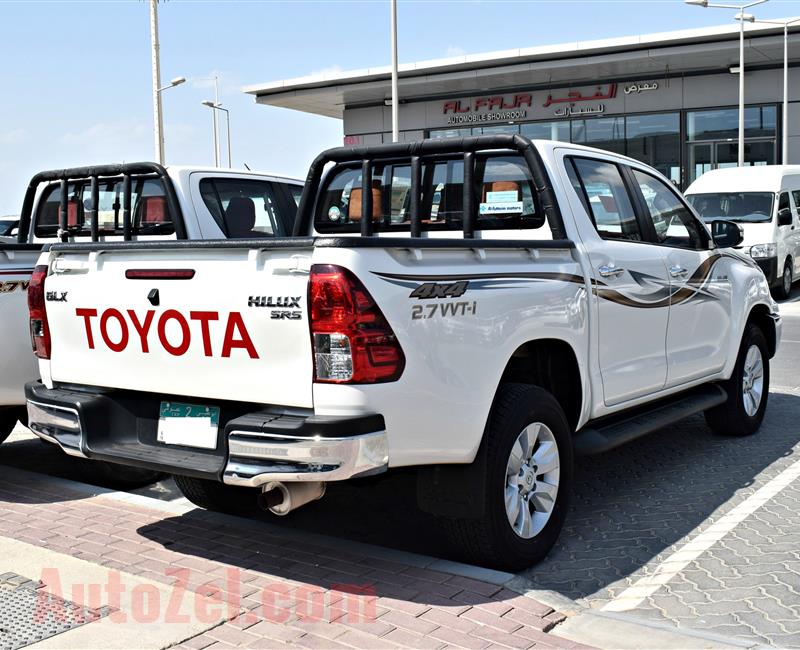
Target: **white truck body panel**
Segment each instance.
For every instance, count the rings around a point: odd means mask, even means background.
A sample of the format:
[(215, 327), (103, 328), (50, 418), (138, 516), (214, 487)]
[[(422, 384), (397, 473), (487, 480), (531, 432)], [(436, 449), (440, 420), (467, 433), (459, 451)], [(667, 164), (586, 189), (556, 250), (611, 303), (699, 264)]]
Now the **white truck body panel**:
[[(311, 359), (307, 320), (270, 320), (270, 308), (248, 307), (249, 297), (273, 296), (290, 297), (304, 306), (307, 300), (308, 256), (291, 252), (238, 250), (226, 252), (222, 266), (219, 251), (209, 250), (192, 255), (191, 268), (195, 273), (193, 280), (126, 280), (125, 270), (186, 269), (185, 259), (166, 253), (143, 255), (139, 252), (118, 252), (113, 255), (75, 254), (57, 256), (47, 291), (68, 292), (69, 302), (48, 302), (48, 316), (59, 335), (53, 343), (50, 370), (51, 381), (221, 399), (311, 407)], [(151, 305), (146, 296), (156, 288), (160, 293), (158, 306)], [(75, 313), (80, 308), (91, 308), (97, 315), (84, 318)], [(87, 332), (87, 321), (92, 335), (90, 344)], [(111, 368), (125, 368), (119, 373)]]
[[(577, 359), (583, 384), (582, 406), (577, 428), (592, 420), (731, 375), (747, 316), (757, 303), (777, 312), (761, 273), (744, 256), (728, 250), (666, 250), (663, 246), (606, 241), (599, 236), (564, 172), (564, 156), (577, 155), (624, 164), (654, 174), (652, 170), (631, 159), (575, 145), (536, 142), (561, 205), (567, 237), (575, 242), (575, 249), (480, 250), (479, 244), (453, 249), (408, 249), (329, 247), (298, 248), (290, 253), (222, 249), (212, 253), (198, 249), (99, 253), (86, 274), (61, 273), (57, 265), (77, 254), (51, 252), (40, 259), (54, 270), (47, 286), (71, 292), (70, 304), (47, 305), (55, 338), (52, 361), (41, 361), (48, 388), (60, 382), (113, 387), (202, 398), (232, 399), (280, 405), (313, 407), (315, 415), (379, 413), (385, 417), (389, 446), (389, 466), (471, 462), (475, 457), (502, 373), (515, 351), (525, 342), (552, 339), (569, 344)], [(248, 309), (244, 302), (249, 294), (301, 296), (305, 305), (307, 277), (300, 272), (284, 275), (270, 263), (295, 259), (305, 270), (313, 264), (335, 264), (350, 270), (362, 281), (385, 315), (406, 354), (406, 367), (399, 381), (372, 385), (338, 385), (313, 382), (307, 313), (302, 320), (264, 324), (258, 309)], [(75, 306), (146, 310), (145, 290), (133, 295), (125, 268), (196, 268), (197, 278), (184, 284), (141, 282), (142, 286), (162, 288), (162, 309), (194, 310), (215, 309), (221, 313), (241, 312), (259, 350), (259, 359), (239, 354), (227, 359), (205, 359), (196, 349), (179, 359), (160, 351), (145, 355), (132, 343), (122, 354), (87, 347), (83, 321), (75, 315)], [(413, 320), (409, 290), (427, 280), (445, 281), (464, 276), (471, 278), (469, 297), (478, 307), (470, 320), (440, 317)], [(608, 264), (644, 272), (662, 280), (661, 291), (683, 290), (685, 301), (653, 309), (637, 297), (644, 290), (629, 277), (601, 281), (616, 301), (598, 295), (596, 268)], [(669, 265), (688, 267), (690, 278), (703, 271), (701, 290), (667, 274)], [(531, 231), (497, 230), (479, 234), (487, 239), (526, 239)], [(452, 236), (452, 232), (431, 233), (430, 238)], [(535, 236), (551, 238), (544, 227)], [(111, 374), (106, 370), (113, 366), (124, 370)]]
[[(2, 238), (0, 245), (0, 346), (0, 406), (24, 406), (24, 384), (40, 376), (37, 360), (31, 351), (26, 293), (27, 285), (39, 254)], [(206, 167), (170, 166), (167, 171), (175, 189), (185, 225), (187, 239), (224, 238), (223, 233), (200, 196), (199, 183), (204, 178), (258, 180), (302, 187), (302, 181), (284, 176), (250, 171), (230, 170)], [(34, 222), (29, 232), (28, 245), (55, 243), (54, 237), (36, 237), (35, 221), (45, 184), (39, 187), (32, 214)], [(155, 241), (175, 238), (175, 234), (140, 236), (137, 240)], [(101, 374), (94, 374), (90, 383), (102, 384), (109, 373), (104, 370)], [(101, 236), (101, 241), (114, 242), (124, 240), (121, 235)], [(75, 369), (87, 370), (83, 360), (73, 358)], [(89, 236), (74, 237), (72, 241), (89, 241)], [(50, 367), (42, 369), (43, 377), (50, 377)], [(310, 387), (308, 399), (296, 398), (303, 403), (310, 402)], [(229, 281), (236, 281), (236, 276), (232, 275)], [(211, 382), (213, 376), (210, 372), (207, 376)], [(81, 376), (88, 378), (92, 372)]]
[(0, 406), (25, 404), (24, 383), (38, 376), (38, 365), (36, 357), (32, 354), (27, 314), (27, 287), (34, 266), (39, 255), (39, 251), (31, 250), (22, 250), (10, 244), (6, 248), (0, 241), (0, 318), (2, 322), (0, 329)]

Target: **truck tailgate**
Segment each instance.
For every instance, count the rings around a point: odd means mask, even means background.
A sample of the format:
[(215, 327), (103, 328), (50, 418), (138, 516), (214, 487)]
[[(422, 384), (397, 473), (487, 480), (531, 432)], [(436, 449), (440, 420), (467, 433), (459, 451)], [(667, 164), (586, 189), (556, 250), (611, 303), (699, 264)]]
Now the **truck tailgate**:
[(308, 271), (311, 251), (234, 249), (166, 249), (52, 253), (51, 274), (45, 282), (46, 308), (52, 342), (50, 376), (55, 383), (92, 385), (176, 395), (302, 407), (312, 407), (312, 355), (307, 312)]

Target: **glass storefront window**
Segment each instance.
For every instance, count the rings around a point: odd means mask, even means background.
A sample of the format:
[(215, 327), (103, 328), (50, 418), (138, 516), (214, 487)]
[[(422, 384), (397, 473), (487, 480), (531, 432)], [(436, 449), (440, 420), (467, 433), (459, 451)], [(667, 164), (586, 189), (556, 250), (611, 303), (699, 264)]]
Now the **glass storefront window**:
[(626, 129), (627, 155), (651, 166), (676, 183), (680, 183), (680, 152), (681, 148), (680, 129), (680, 113), (661, 113), (657, 114), (627, 116), (626, 121)]
[(566, 142), (570, 142), (570, 126), (569, 121), (555, 121), (551, 122), (545, 122), (525, 123), (521, 125), (521, 133), (525, 136), (534, 139), (553, 140)]
[[(738, 108), (695, 111), (687, 112), (687, 137), (688, 141), (709, 140), (721, 140), (738, 138)], [(773, 106), (753, 106), (745, 108), (745, 138), (764, 137), (775, 137), (777, 129), (777, 108)]]
[(578, 143), (603, 149), (613, 152), (623, 154), (625, 153), (625, 117), (613, 117), (611, 118), (599, 118), (579, 120), (573, 120), (571, 124), (571, 138), (573, 143)]
[(521, 131), (519, 125), (514, 124), (501, 125), (484, 127), (475, 127), (472, 131), (472, 135), (504, 134), (517, 134)]
[(471, 128), (455, 128), (453, 129), (444, 129), (430, 130), (428, 136), (429, 138), (436, 139), (467, 136), (471, 134)]
[[(520, 133), (532, 139), (552, 140), (578, 143), (627, 155), (651, 166), (676, 183), (685, 187), (706, 171), (720, 167), (735, 166), (737, 161), (738, 107), (727, 108), (608, 117), (592, 117), (584, 119), (532, 122), (510, 125), (505, 124), (433, 130), (429, 131), (429, 137), (455, 137), (499, 132)], [(745, 163), (751, 165), (774, 164), (776, 160), (777, 106), (745, 106)], [(687, 154), (685, 178), (681, 174), (682, 150), (684, 146), (681, 136), (682, 122), (685, 116)]]

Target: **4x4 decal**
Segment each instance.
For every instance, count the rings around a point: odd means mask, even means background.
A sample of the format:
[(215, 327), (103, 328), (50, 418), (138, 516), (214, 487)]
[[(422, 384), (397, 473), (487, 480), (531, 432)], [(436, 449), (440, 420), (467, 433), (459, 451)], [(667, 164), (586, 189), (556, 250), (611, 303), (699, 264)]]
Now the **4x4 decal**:
[(421, 284), (412, 291), (409, 297), (420, 299), (453, 298), (460, 297), (465, 293), (469, 286), (469, 281), (461, 281), (453, 283), (442, 283), (430, 282)]

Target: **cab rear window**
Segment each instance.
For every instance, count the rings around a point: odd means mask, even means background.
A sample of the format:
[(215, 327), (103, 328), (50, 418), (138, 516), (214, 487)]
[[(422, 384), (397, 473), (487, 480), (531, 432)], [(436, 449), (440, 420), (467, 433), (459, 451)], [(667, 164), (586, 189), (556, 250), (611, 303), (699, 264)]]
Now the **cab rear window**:
[[(162, 181), (157, 179), (133, 179), (131, 185), (131, 220), (133, 236), (150, 235), (171, 235), (175, 233), (173, 218), (169, 210)], [(98, 230), (100, 236), (123, 235), (123, 179), (102, 179), (99, 183)], [(91, 204), (90, 182), (70, 182), (67, 187), (67, 229), (71, 237), (91, 236), (91, 225), (88, 217)], [(57, 236), (61, 204), (61, 184), (53, 184), (44, 189), (35, 221), (35, 236), (39, 238), (53, 238)]]
[[(473, 190), (476, 230), (534, 228), (541, 228), (545, 224), (540, 215), (530, 171), (521, 155), (476, 155)], [(464, 171), (462, 158), (438, 158), (422, 161), (420, 197), (421, 225), (423, 230), (461, 230), (463, 226), (463, 193)], [(359, 232), (364, 207), (361, 166), (342, 166), (334, 169), (325, 182), (315, 216), (316, 232)], [(408, 161), (389, 162), (379, 161), (372, 166), (372, 196), (371, 217), (374, 231), (406, 231), (410, 229), (411, 167)]]

